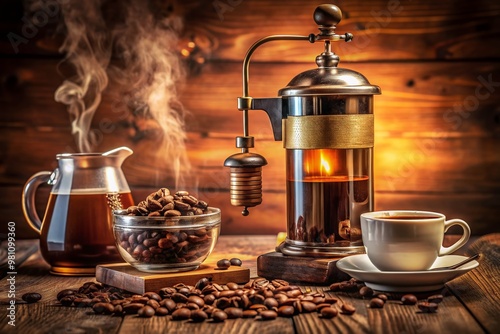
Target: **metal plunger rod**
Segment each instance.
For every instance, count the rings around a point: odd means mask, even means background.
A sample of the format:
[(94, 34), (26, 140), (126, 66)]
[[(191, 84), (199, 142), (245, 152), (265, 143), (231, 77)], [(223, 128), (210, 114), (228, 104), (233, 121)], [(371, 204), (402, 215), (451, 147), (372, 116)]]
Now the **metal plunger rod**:
[[(243, 81), (242, 80), (243, 88), (243, 97), (249, 97), (249, 65), (251, 57), (255, 50), (260, 46), (268, 42), (279, 40), (310, 40), (310, 36), (294, 35), (272, 35), (261, 39), (256, 42), (251, 46), (247, 52), (243, 61), (243, 71), (242, 75)], [(247, 137), (249, 136), (248, 121), (248, 109), (243, 109), (243, 135)], [(249, 148), (242, 148), (242, 152), (247, 152)]]

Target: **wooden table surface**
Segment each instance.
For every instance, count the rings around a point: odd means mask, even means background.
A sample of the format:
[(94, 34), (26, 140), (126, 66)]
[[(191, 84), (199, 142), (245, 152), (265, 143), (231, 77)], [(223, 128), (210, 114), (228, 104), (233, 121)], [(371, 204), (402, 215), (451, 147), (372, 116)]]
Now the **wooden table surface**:
[[(340, 314), (332, 319), (323, 319), (312, 313), (296, 315), (292, 318), (280, 318), (270, 321), (262, 321), (254, 319), (241, 319), (227, 320), (223, 323), (179, 321), (173, 321), (168, 317), (140, 318), (135, 315), (117, 316), (95, 315), (91, 308), (64, 307), (59, 304), (56, 298), (57, 291), (68, 288), (78, 288), (85, 282), (95, 280), (91, 277), (61, 277), (48, 274), (49, 266), (42, 260), (38, 250), (18, 267), (14, 285), (17, 300), (26, 292), (37, 292), (43, 295), (42, 301), (32, 304), (17, 303), (15, 313), (15, 327), (8, 325), (7, 308), (10, 300), (9, 291), (12, 281), (7, 282), (6, 270), (2, 270), (2, 279), (0, 283), (0, 333), (210, 333), (420, 333), (498, 333), (500, 326), (500, 234), (491, 234), (478, 239), (464, 249), (464, 253), (470, 254), (478, 252), (482, 254), (479, 267), (458, 278), (448, 282), (441, 293), (445, 296), (436, 314), (421, 314), (415, 306), (401, 306), (397, 300), (390, 301), (381, 309), (372, 309), (367, 307), (367, 302), (354, 293), (333, 293), (325, 286), (300, 286), (304, 289), (324, 291), (327, 296), (334, 296), (342, 302), (348, 302), (356, 306), (356, 312), (351, 316)], [(256, 276), (256, 260), (257, 256), (274, 250), (276, 240), (275, 236), (222, 236), (207, 262), (212, 263), (224, 257), (238, 257), (243, 260), (245, 266), (251, 268), (251, 278)], [(20, 251), (34, 245), (37, 241), (17, 241), (16, 248)]]

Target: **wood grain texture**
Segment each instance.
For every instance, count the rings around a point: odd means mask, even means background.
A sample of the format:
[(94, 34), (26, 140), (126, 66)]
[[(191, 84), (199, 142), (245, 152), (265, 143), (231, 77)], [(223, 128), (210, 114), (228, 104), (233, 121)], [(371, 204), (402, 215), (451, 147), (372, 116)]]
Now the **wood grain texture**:
[[(378, 0), (369, 2), (340, 0), (335, 2), (343, 11), (343, 19), (338, 26), (337, 33), (351, 32), (356, 37), (352, 43), (335, 43), (334, 48), (344, 60), (363, 61), (377, 59), (387, 60), (416, 59), (464, 59), (493, 58), (498, 56), (498, 48), (494, 47), (500, 33), (500, 24), (495, 19), (500, 13), (500, 8), (496, 1), (482, 1), (476, 6), (471, 7), (469, 2), (448, 0), (437, 3), (430, 0), (416, 2), (407, 0), (397, 1)], [(193, 35), (202, 55), (209, 59), (225, 59), (240, 61), (251, 44), (262, 37), (273, 34), (303, 34), (317, 33), (317, 27), (312, 18), (312, 13), (318, 4), (303, 0), (292, 0), (282, 4), (267, 0), (246, 1), (220, 1), (217, 9), (214, 1), (172, 1), (174, 13), (184, 18), (185, 24), (183, 39), (186, 45)], [(18, 46), (20, 53), (32, 55), (57, 55), (63, 37), (55, 31), (57, 21), (54, 17), (50, 23), (39, 28), (37, 33)], [(321, 48), (320, 45), (304, 50), (304, 42), (270, 43), (256, 55), (255, 59), (261, 61), (274, 61), (278, 53), (284, 61), (302, 61), (314, 58)], [(22, 29), (24, 12), (20, 1), (5, 1), (1, 10), (12, 15), (4, 15), (4, 24), (0, 25), (0, 33), (5, 36), (10, 33), (23, 37)], [(17, 53), (6, 37), (0, 41), (0, 53), (13, 55)]]
[[(343, 63), (339, 65), (359, 72), (382, 89), (382, 95), (374, 97), (376, 122), (376, 131), (378, 135), (401, 137), (454, 137), (458, 136), (487, 137), (499, 133), (500, 129), (497, 106), (500, 99), (497, 93), (500, 74), (500, 66), (494, 62), (471, 61), (471, 62)], [(70, 125), (69, 118), (64, 105), (54, 101), (54, 92), (65, 78), (57, 59), (26, 59), (6, 58), (0, 64), (0, 76), (3, 82), (0, 92), (0, 101), (5, 107), (0, 114), (0, 121), (3, 126), (18, 127), (37, 126), (48, 131), (53, 128), (62, 127), (68, 129)], [(237, 97), (241, 95), (241, 63), (217, 61), (207, 63), (199, 75), (189, 77), (181, 92), (181, 100), (188, 111), (187, 126), (188, 131), (209, 134), (227, 133), (233, 135), (240, 132), (241, 114), (237, 109)], [(316, 67), (314, 58), (301, 63), (251, 63), (250, 68), (250, 94), (254, 97), (276, 97), (279, 89), (284, 87), (298, 73)], [(120, 95), (120, 87), (111, 83), (104, 93), (102, 102), (93, 120), (92, 127), (108, 135), (124, 127), (131, 131), (134, 120), (130, 111), (124, 108), (124, 97)], [(272, 138), (269, 120), (263, 111), (252, 111), (250, 115), (250, 131), (258, 138)], [(109, 120), (112, 124), (103, 129), (103, 120)]]
[(494, 333), (498, 330), (500, 323), (498, 316), (500, 313), (500, 295), (495, 291), (500, 284), (500, 242), (499, 240), (500, 234), (492, 234), (478, 240), (468, 248), (467, 253), (470, 255), (477, 253), (481, 253), (481, 258), (479, 267), (447, 284), (447, 286), (458, 298), (466, 303), (469, 310), (474, 316), (488, 332)]
[(320, 259), (308, 257), (286, 256), (281, 253), (275, 252), (270, 252), (259, 256), (257, 260), (257, 272), (260, 277), (264, 277), (270, 280), (275, 279), (282, 279), (287, 281), (298, 282), (305, 284), (314, 284), (323, 285), (349, 279), (349, 276), (337, 269), (336, 264), (339, 258)]
[[(339, 300), (334, 306), (339, 309), (343, 303), (355, 305), (356, 311), (353, 315), (340, 314), (332, 319), (322, 319), (316, 313), (302, 314), (290, 318), (279, 318), (273, 321), (264, 322), (256, 319), (236, 319), (217, 324), (209, 321), (197, 324), (187, 321), (172, 321), (170, 316), (147, 319), (131, 315), (117, 317), (101, 315), (97, 316), (88, 308), (61, 307), (56, 300), (56, 293), (62, 289), (79, 287), (90, 278), (60, 277), (48, 274), (49, 266), (45, 264), (38, 253), (19, 267), (16, 279), (16, 294), (21, 295), (26, 292), (37, 291), (43, 295), (43, 299), (35, 304), (16, 304), (16, 327), (12, 328), (4, 322), (0, 325), (1, 333), (16, 333), (20, 331), (32, 333), (66, 332), (147, 333), (154, 332), (177, 333), (210, 333), (215, 332), (230, 333), (363, 333), (496, 333), (499, 324), (498, 313), (498, 292), (499, 286), (495, 280), (499, 275), (499, 234), (492, 234), (482, 237), (467, 248), (469, 252), (483, 251), (484, 258), (479, 267), (447, 284), (453, 295), (444, 290), (444, 298), (436, 314), (421, 314), (416, 306), (402, 306), (395, 295), (382, 309), (371, 309), (367, 307), (367, 300), (363, 299), (355, 292), (331, 292), (327, 286), (307, 285), (300, 285), (302, 291), (317, 291)], [(255, 260), (262, 250), (274, 247), (274, 236), (264, 236), (255, 238), (245, 237), (222, 237), (219, 250), (220, 254), (246, 254)], [(2, 278), (0, 289), (7, 292), (8, 282)], [(20, 241), (20, 243), (33, 244), (33, 241)]]
[(281, 318), (271, 321), (262, 321), (255, 319), (236, 319), (228, 320), (223, 323), (214, 323), (209, 321), (199, 324), (195, 324), (189, 321), (173, 321), (168, 317), (156, 317), (147, 321), (137, 317), (126, 316), (120, 328), (120, 333), (129, 333), (133, 334), (140, 333), (154, 333), (158, 332), (175, 334), (180, 333), (197, 333), (201, 334), (210, 333), (218, 333), (241, 334), (252, 333), (275, 334), (279, 333), (288, 334), (295, 333), (291, 319)]
[(125, 263), (119, 264), (99, 265), (96, 269), (96, 280), (102, 283), (140, 294), (150, 291), (159, 291), (162, 287), (171, 286), (180, 283), (194, 285), (203, 277), (209, 278), (212, 282), (220, 284), (225, 284), (229, 282), (242, 283), (248, 282), (250, 277), (250, 272), (248, 268), (232, 266), (225, 270), (216, 270), (214, 265), (202, 264), (198, 269), (189, 271), (173, 273), (148, 273), (142, 272)]

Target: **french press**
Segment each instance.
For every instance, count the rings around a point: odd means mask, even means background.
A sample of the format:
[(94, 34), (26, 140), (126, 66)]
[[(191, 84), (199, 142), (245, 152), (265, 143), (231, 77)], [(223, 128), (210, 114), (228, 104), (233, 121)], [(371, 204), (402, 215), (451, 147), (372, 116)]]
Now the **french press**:
[[(261, 155), (248, 150), (254, 146), (254, 139), (248, 132), (248, 110), (263, 110), (268, 114), (276, 141), (283, 141), (286, 156), (287, 238), (278, 249), (286, 255), (324, 257), (339, 256), (364, 252), (361, 235), (360, 213), (373, 211), (373, 154), (374, 132), (373, 95), (381, 93), (380, 88), (371, 84), (363, 75), (352, 70), (337, 67), (340, 58), (332, 52), (331, 43), (335, 41), (352, 41), (353, 35), (349, 33), (340, 36), (334, 32), (342, 17), (341, 9), (331, 4), (324, 4), (317, 7), (313, 16), (320, 32), (309, 36), (291, 35), (274, 35), (263, 38), (252, 45), (243, 60), (243, 96), (238, 98), (238, 108), (243, 114), (243, 136), (236, 137), (236, 147), (242, 151), (227, 158), (224, 165), (230, 167), (230, 193), (232, 205), (244, 207), (243, 215), (248, 215), (248, 208), (262, 203), (262, 167), (268, 163)], [(324, 51), (316, 57), (317, 68), (303, 72), (295, 76), (286, 87), (279, 90), (277, 98), (254, 98), (249, 96), (248, 79), (250, 57), (264, 42), (292, 40), (324, 43)]]

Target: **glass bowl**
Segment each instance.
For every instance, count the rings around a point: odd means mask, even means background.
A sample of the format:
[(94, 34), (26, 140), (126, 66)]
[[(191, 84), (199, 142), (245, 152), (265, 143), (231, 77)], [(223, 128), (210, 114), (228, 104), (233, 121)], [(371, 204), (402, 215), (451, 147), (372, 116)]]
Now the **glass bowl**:
[(187, 216), (165, 217), (132, 216), (127, 214), (126, 210), (114, 210), (113, 215), (113, 228), (116, 245), (120, 254), (125, 261), (140, 271), (149, 272), (177, 272), (197, 269), (213, 250), (217, 241), (220, 232), (221, 216), (221, 209), (209, 207), (206, 214)]

